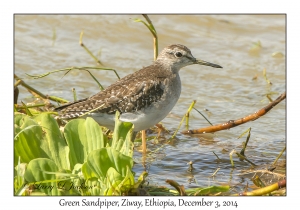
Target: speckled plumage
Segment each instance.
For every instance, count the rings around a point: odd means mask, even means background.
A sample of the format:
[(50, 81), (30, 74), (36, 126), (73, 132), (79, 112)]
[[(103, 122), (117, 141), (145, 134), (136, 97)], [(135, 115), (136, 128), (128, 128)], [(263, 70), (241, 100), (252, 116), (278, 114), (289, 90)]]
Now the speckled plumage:
[(104, 90), (90, 97), (66, 104), (54, 109), (61, 112), (60, 118), (65, 119), (70, 119), (79, 117), (87, 112), (92, 112), (88, 115), (93, 117), (98, 123), (111, 129), (114, 127), (114, 115), (117, 110), (121, 113), (120, 120), (133, 122), (135, 131), (142, 130), (154, 125), (163, 119), (169, 113), (176, 103), (180, 95), (181, 89), (181, 84), (178, 72), (182, 67), (193, 64), (207, 65), (220, 68), (220, 66), (203, 61), (195, 59), (188, 48), (182, 45), (177, 45), (166, 46), (160, 54), (157, 59), (153, 64), (123, 78), (111, 85)]

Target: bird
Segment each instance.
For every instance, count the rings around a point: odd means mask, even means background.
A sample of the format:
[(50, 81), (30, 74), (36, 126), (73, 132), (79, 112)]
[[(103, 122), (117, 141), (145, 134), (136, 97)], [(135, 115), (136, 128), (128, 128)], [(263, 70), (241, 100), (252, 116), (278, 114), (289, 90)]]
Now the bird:
[(90, 97), (62, 105), (54, 109), (56, 111), (60, 113), (59, 118), (66, 120), (77, 118), (83, 115), (91, 117), (99, 124), (111, 130), (114, 130), (115, 121), (115, 114), (118, 110), (120, 114), (119, 120), (126, 122), (130, 122), (134, 124), (133, 132), (135, 137), (137, 132), (148, 129), (163, 120), (173, 108), (179, 99), (181, 92), (181, 82), (179, 74), (179, 70), (186, 66), (195, 64), (208, 66), (216, 68), (222, 68), (222, 66), (205, 61), (197, 59), (193, 56), (190, 49), (183, 45), (179, 44), (173, 44), (164, 48), (152, 64), (122, 78), (109, 86), (105, 89)]

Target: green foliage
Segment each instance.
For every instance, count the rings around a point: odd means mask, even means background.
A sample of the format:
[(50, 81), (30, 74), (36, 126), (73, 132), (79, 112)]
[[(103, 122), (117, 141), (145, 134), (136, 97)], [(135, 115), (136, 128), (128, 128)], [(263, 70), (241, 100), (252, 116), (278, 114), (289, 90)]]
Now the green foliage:
[[(221, 186), (211, 186), (204, 188), (194, 188), (186, 189), (185, 192), (187, 196), (207, 196), (216, 195), (224, 192), (228, 192), (230, 190), (230, 186), (228, 185), (225, 185)], [(180, 192), (177, 190), (170, 189), (166, 188), (153, 188), (148, 190), (150, 196), (180, 196)]]
[(25, 189), (24, 184), (24, 175), (26, 168), (26, 164), (24, 163), (21, 164), (20, 161), (20, 157), (18, 163), (19, 164), (15, 167), (14, 171), (14, 175), (15, 173), (16, 175), (14, 178), (14, 184), (15, 194), (20, 195), (24, 192)]
[(121, 176), (125, 176), (126, 174), (127, 166), (133, 167), (133, 162), (132, 158), (129, 157), (124, 155), (113, 148), (109, 147), (108, 148), (104, 148), (92, 151), (89, 155), (88, 158), (87, 162), (83, 163), (82, 170), (83, 174), (86, 179), (94, 177), (101, 179), (105, 178), (108, 170), (112, 167), (116, 169), (116, 170)]
[(115, 122), (115, 128), (111, 145), (111, 147), (115, 149), (125, 155), (131, 157), (133, 156), (133, 148), (134, 146), (131, 140), (132, 139), (133, 131), (133, 124), (128, 122), (121, 122), (119, 119), (119, 113), (116, 113)]
[(16, 113), (15, 116), (15, 127), (14, 150), (14, 163), (15, 167), (17, 164), (18, 157), (20, 157), (22, 163), (28, 163), (32, 160), (36, 158), (48, 158), (53, 160), (60, 169), (69, 169), (69, 163), (67, 158), (62, 159), (62, 157), (66, 157), (68, 154), (68, 147), (62, 135), (56, 122), (53, 117), (46, 113), (43, 113), (33, 118), (24, 114)]
[(91, 118), (70, 120), (64, 128), (62, 133), (55, 119), (48, 113), (43, 113), (36, 116), (30, 116), (15, 112), (14, 162), (15, 172), (14, 185), (15, 195), (121, 195), (128, 192), (134, 185), (134, 177), (131, 171), (133, 166), (133, 143), (131, 142), (132, 132), (132, 124), (119, 121), (119, 114), (116, 114), (116, 127), (112, 141), (109, 143), (106, 136), (102, 132), (101, 127)]
[(43, 133), (43, 137), (40, 142), (41, 142), (41, 148), (47, 155), (49, 159), (53, 160), (60, 170), (65, 169), (70, 169), (70, 164), (69, 159), (64, 157), (67, 157), (69, 152), (69, 148), (62, 134), (56, 121), (50, 114), (46, 113), (41, 113), (43, 114), (38, 115), (34, 118), (36, 121), (41, 127)]
[(33, 185), (38, 190), (46, 195), (60, 195), (60, 194), (57, 187), (53, 184), (54, 180), (56, 180), (56, 176), (53, 174), (48, 174), (43, 172), (54, 172), (58, 171), (58, 167), (56, 165), (52, 160), (45, 158), (36, 158), (31, 161), (28, 165), (24, 175), (25, 180)]
[(42, 151), (40, 146), (41, 142), (40, 140), (43, 138), (43, 133), (41, 128), (39, 124), (30, 117), (26, 115), (18, 113), (15, 114), (14, 125), (15, 132), (14, 143), (14, 166), (18, 165), (18, 160), (20, 156), (20, 162), (24, 163), (28, 163), (33, 159), (41, 157), (46, 157), (46, 154)]
[(187, 190), (188, 193), (194, 193), (194, 195), (202, 196), (207, 195), (213, 195), (220, 192), (225, 192), (229, 191), (230, 188), (229, 185), (224, 185), (226, 186), (212, 186), (205, 188), (200, 189), (195, 192), (195, 189), (194, 191), (192, 190)]
[(84, 163), (82, 167), (82, 173), (86, 180), (97, 178), (102, 186), (102, 195), (120, 195), (124, 192), (129, 190), (134, 184), (134, 177), (130, 170), (133, 165), (133, 161), (131, 157), (124, 155), (115, 149), (110, 147), (106, 147), (108, 148), (104, 148), (92, 151), (88, 156), (87, 162)]
[(97, 149), (104, 148), (106, 144), (107, 140), (99, 126), (92, 118), (87, 118), (86, 120), (82, 119), (78, 119), (70, 121), (64, 128), (64, 135), (70, 150), (69, 154), (70, 164), (72, 169), (74, 168), (75, 164), (79, 163), (83, 164), (87, 159), (88, 154), (92, 151)]

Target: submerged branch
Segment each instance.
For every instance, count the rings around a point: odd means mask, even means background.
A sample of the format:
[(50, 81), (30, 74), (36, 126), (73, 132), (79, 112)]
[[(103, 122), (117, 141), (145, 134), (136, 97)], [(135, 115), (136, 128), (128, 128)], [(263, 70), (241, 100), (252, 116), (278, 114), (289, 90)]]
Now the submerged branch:
[(276, 183), (266, 187), (251, 191), (252, 192), (245, 192), (238, 194), (241, 196), (255, 196), (264, 195), (276, 190), (286, 187), (286, 180), (284, 180), (286, 179), (282, 180)]
[(193, 130), (188, 130), (181, 132), (184, 134), (193, 134), (212, 133), (217, 131), (229, 129), (245, 123), (251, 121), (253, 121), (261, 117), (271, 110), (271, 109), (279, 103), (286, 98), (286, 93), (282, 93), (277, 99), (270, 103), (268, 105), (254, 113), (255, 114), (251, 114), (243, 118), (235, 120), (229, 120), (229, 121), (225, 123), (207, 127)]
[(187, 195), (186, 193), (183, 185), (179, 185), (176, 181), (172, 180), (168, 180), (170, 179), (166, 180), (166, 184), (167, 183), (174, 187), (178, 192), (181, 196), (185, 196)]

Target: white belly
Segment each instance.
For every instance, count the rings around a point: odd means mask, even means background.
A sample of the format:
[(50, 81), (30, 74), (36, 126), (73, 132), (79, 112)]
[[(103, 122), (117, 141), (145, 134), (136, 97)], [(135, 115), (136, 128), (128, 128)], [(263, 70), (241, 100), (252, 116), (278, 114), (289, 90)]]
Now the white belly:
[[(147, 107), (135, 112), (129, 113), (130, 112), (120, 114), (120, 120), (126, 122), (130, 122), (134, 124), (134, 131), (139, 131), (147, 129), (153, 126), (163, 120), (173, 108), (177, 102), (179, 98), (181, 90), (181, 84), (180, 79), (178, 73), (168, 85), (164, 87), (164, 93), (160, 100), (154, 103)], [(114, 120), (115, 116), (113, 114), (95, 113), (91, 113), (91, 115), (99, 124), (108, 128), (112, 131), (114, 128)]]

